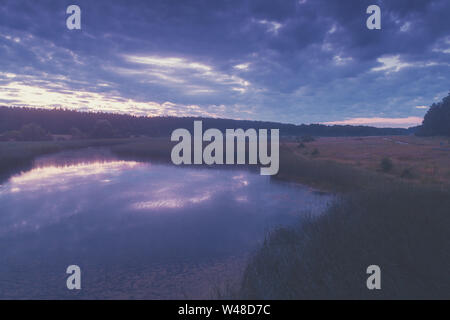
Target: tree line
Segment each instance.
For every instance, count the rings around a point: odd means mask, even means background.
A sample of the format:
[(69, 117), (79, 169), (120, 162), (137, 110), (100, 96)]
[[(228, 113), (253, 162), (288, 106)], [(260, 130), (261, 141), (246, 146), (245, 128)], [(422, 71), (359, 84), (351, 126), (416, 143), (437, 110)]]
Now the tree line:
[(438, 103), (434, 103), (430, 108), (426, 114), (422, 125), (418, 130), (417, 134), (423, 136), (450, 136), (450, 92), (449, 95), (442, 100), (442, 101)]
[(174, 129), (181, 128), (192, 129), (194, 120), (202, 120), (204, 129), (215, 128), (222, 130), (229, 128), (241, 128), (245, 130), (249, 128), (280, 129), (280, 136), (301, 136), (305, 135), (316, 136), (350, 136), (401, 135), (410, 134), (415, 129), (389, 128), (378, 128), (366, 126), (335, 125), (331, 126), (319, 124), (299, 125), (260, 121), (222, 119), (218, 118), (184, 117), (151, 117), (99, 112), (82, 112), (65, 109), (45, 109), (22, 107), (0, 107), (0, 133), (5, 141), (5, 136), (13, 140), (24, 140), (32, 138), (36, 140), (42, 140), (48, 138), (48, 134), (70, 135), (76, 138), (109, 138), (118, 137), (149, 136), (153, 137), (170, 136)]

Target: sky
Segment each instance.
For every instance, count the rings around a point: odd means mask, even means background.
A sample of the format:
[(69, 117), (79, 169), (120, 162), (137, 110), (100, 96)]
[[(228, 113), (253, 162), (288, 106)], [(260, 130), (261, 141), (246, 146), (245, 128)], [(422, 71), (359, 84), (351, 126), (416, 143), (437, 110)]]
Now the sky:
[[(450, 1), (446, 0), (251, 0), (155, 0), (147, 1), (125, 0), (0, 0), (0, 105), (54, 108), (61, 107), (85, 111), (101, 111), (153, 116), (201, 116), (272, 121), (298, 124), (309, 123), (369, 125), (380, 127), (408, 127), (420, 124), (430, 105), (441, 100), (450, 90)], [(76, 3), (81, 9), (81, 30), (70, 30), (66, 27), (67, 7)], [(367, 7), (374, 4), (381, 8), (381, 30), (370, 30), (366, 27)]]

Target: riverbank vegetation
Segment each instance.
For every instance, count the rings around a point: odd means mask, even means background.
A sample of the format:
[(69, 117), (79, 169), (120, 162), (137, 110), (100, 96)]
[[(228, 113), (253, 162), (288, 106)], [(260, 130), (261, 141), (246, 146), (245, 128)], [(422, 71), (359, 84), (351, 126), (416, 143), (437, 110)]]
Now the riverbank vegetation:
[[(441, 189), (400, 183), (394, 184), (372, 184), (369, 188), (349, 194), (337, 201), (321, 216), (304, 219), (297, 227), (281, 228), (269, 233), (263, 245), (255, 254), (246, 268), (241, 286), (235, 291), (228, 292), (221, 296), (248, 299), (411, 299), (427, 298), (450, 299), (450, 279), (447, 275), (450, 265), (450, 192)], [(366, 283), (368, 276), (365, 271), (369, 265), (378, 265), (381, 269), (381, 290), (367, 290)]]
[[(450, 152), (447, 142), (443, 146), (440, 139), (409, 137), (381, 137), (353, 138), (317, 138), (312, 141), (303, 144), (302, 148), (298, 148), (298, 144), (283, 139), (280, 146), (280, 172), (272, 178), (302, 183), (324, 191), (337, 192), (352, 192), (371, 185), (377, 185), (399, 181), (428, 185), (435, 185), (445, 187), (450, 185), (450, 168), (448, 164), (448, 159)], [(5, 174), (16, 168), (30, 166), (35, 157), (64, 150), (103, 146), (108, 148), (119, 157), (144, 161), (156, 160), (170, 162), (171, 149), (175, 143), (165, 137), (157, 138), (90, 139), (59, 141), (36, 141), (32, 142), (18, 141), (0, 142), (0, 175)], [(403, 143), (396, 148), (393, 148), (397, 141)], [(383, 169), (389, 161), (389, 170)]]
[[(328, 177), (334, 170), (345, 172), (347, 167), (362, 172), (368, 172), (372, 177), (379, 176), (405, 181), (416, 184), (450, 185), (450, 138), (444, 136), (428, 137), (406, 136), (389, 136), (387, 137), (324, 137), (316, 138), (313, 142), (301, 143), (288, 142), (284, 144), (297, 156), (299, 163), (314, 161), (315, 165), (329, 172)], [(338, 165), (341, 169), (337, 168), (333, 170), (322, 164), (328, 163), (332, 166)], [(313, 174), (304, 169), (302, 175), (307, 176)], [(352, 174), (348, 172), (340, 179), (345, 182), (345, 175)], [(314, 156), (312, 154), (316, 149), (320, 152)]]
[[(448, 153), (440, 138), (424, 139), (405, 137), (400, 141), (373, 137), (355, 140), (351, 138), (343, 139), (318, 140), (300, 148), (293, 144), (285, 144), (280, 161), (281, 172), (278, 178), (297, 181), (339, 193), (338, 199), (320, 216), (304, 218), (296, 227), (285, 227), (274, 230), (268, 234), (262, 246), (251, 258), (240, 286), (218, 294), (221, 298), (266, 299), (406, 299), (432, 298), (450, 299), (450, 281), (446, 274), (450, 267), (450, 183), (443, 173), (450, 172)], [(366, 268), (371, 265), (381, 266), (382, 290), (368, 290), (366, 286)], [(424, 179), (430, 165), (442, 174), (432, 178)], [(308, 151), (318, 147), (323, 151), (319, 157), (311, 157)], [(414, 175), (405, 172), (404, 160), (409, 162), (408, 168), (414, 167)], [(369, 147), (361, 148), (361, 142), (370, 142)], [(363, 157), (355, 151), (363, 152)], [(391, 146), (400, 144), (396, 149)]]

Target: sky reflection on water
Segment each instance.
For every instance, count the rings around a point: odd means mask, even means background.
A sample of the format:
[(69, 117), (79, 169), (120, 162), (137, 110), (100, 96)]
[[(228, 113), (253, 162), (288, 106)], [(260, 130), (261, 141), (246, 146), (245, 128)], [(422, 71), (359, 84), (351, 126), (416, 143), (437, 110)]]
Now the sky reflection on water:
[[(261, 242), (266, 231), (278, 225), (293, 224), (303, 212), (321, 212), (331, 197), (316, 194), (306, 188), (284, 183), (275, 183), (268, 178), (245, 170), (224, 170), (201, 168), (182, 168), (167, 165), (118, 160), (111, 156), (91, 161), (84, 159), (79, 151), (40, 158), (32, 170), (12, 177), (0, 186), (0, 248), (3, 258), (0, 264), (0, 297), (112, 298), (119, 297), (154, 298), (175, 298), (192, 297), (207, 297), (207, 291), (214, 285), (205, 280), (213, 275), (218, 278), (231, 277), (241, 270), (249, 253)], [(65, 289), (65, 268), (70, 264), (78, 264), (84, 272), (82, 290), (76, 294)], [(79, 162), (73, 160), (79, 157)]]

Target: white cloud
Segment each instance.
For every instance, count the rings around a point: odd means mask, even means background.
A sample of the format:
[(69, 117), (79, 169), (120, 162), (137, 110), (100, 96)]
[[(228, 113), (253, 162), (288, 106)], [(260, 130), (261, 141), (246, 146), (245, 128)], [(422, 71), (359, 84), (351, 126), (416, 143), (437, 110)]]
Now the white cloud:
[(276, 33), (277, 35), (279, 30), (283, 25), (279, 23), (274, 21), (262, 20), (257, 20), (257, 22), (261, 24), (266, 26), (268, 28), (267, 31), (276, 35)]
[(406, 22), (400, 27), (400, 31), (403, 32), (405, 32), (409, 30), (411, 25), (410, 22)]
[[(217, 70), (212, 66), (183, 58), (175, 57), (141, 56), (131, 55), (124, 55), (125, 61), (141, 65), (138, 67), (107, 67), (106, 69), (125, 76), (139, 76), (142, 83), (154, 83), (171, 87), (175, 87), (180, 90), (189, 95), (198, 94), (208, 94), (216, 91), (219, 86), (221, 90), (225, 89), (232, 90), (237, 87), (242, 91), (247, 89), (250, 84), (249, 82), (233, 74), (228, 74)], [(236, 69), (244, 70), (249, 67), (247, 63), (235, 66)]]
[(344, 65), (352, 61), (354, 59), (351, 57), (342, 57), (339, 55), (337, 55), (333, 57), (333, 60), (336, 65)]
[(244, 64), (240, 64), (233, 66), (234, 69), (241, 70), (248, 70), (250, 64), (248, 63), (242, 63)]
[(336, 32), (337, 30), (337, 29), (336, 25), (333, 25), (327, 33), (330, 34), (332, 34)]
[(102, 93), (90, 91), (78, 90), (73, 90), (67, 87), (62, 84), (42, 82), (30, 83), (25, 83), (17, 81), (13, 81), (0, 87), (0, 101), (4, 101), (10, 105), (51, 108), (58, 107), (77, 109), (83, 108), (89, 110), (96, 110), (108, 112), (112, 112), (127, 113), (145, 115), (159, 115), (163, 113), (164, 105), (154, 102), (139, 102), (132, 99), (126, 99), (114, 93)]
[(233, 87), (232, 90), (235, 91), (242, 93), (245, 93), (246, 91), (246, 89), (244, 88), (237, 87)]
[(378, 58), (377, 61), (383, 65), (371, 69), (372, 72), (376, 72), (383, 71), (387, 73), (398, 72), (405, 68), (414, 67), (419, 68), (430, 67), (439, 65), (446, 66), (450, 66), (450, 63), (440, 63), (433, 61), (419, 61), (411, 63), (402, 61), (399, 54), (394, 56), (387, 56)]
[(126, 55), (125, 58), (128, 61), (136, 63), (145, 64), (147, 65), (170, 69), (190, 69), (195, 70), (201, 72), (208, 72), (212, 70), (211, 67), (201, 63), (195, 62), (191, 62), (183, 58), (171, 57), (142, 56)]
[(382, 64), (382, 66), (370, 69), (376, 72), (381, 71), (385, 71), (389, 73), (392, 72), (397, 72), (404, 68), (408, 67), (413, 66), (413, 64), (402, 62), (399, 55), (395, 55), (397, 56), (389, 56), (378, 58), (377, 61)]
[[(82, 111), (98, 111), (114, 113), (124, 113), (139, 116), (193, 116), (218, 117), (230, 117), (237, 118), (248, 111), (246, 106), (234, 105), (230, 106), (222, 105), (218, 106), (212, 105), (180, 104), (167, 101), (161, 103), (149, 100), (140, 101), (124, 97), (116, 91), (112, 90), (105, 92), (98, 92), (80, 89), (75, 90), (55, 77), (45, 81), (35, 77), (0, 72), (0, 80), (2, 84), (0, 87), (0, 104), (10, 106), (21, 106), (52, 109), (55, 108), (64, 108)], [(107, 88), (113, 88), (107, 83), (99, 83), (97, 88), (103, 91)], [(193, 87), (191, 94), (197, 94), (196, 90), (203, 90), (205, 89)], [(242, 92), (242, 88), (237, 87), (230, 90)]]

